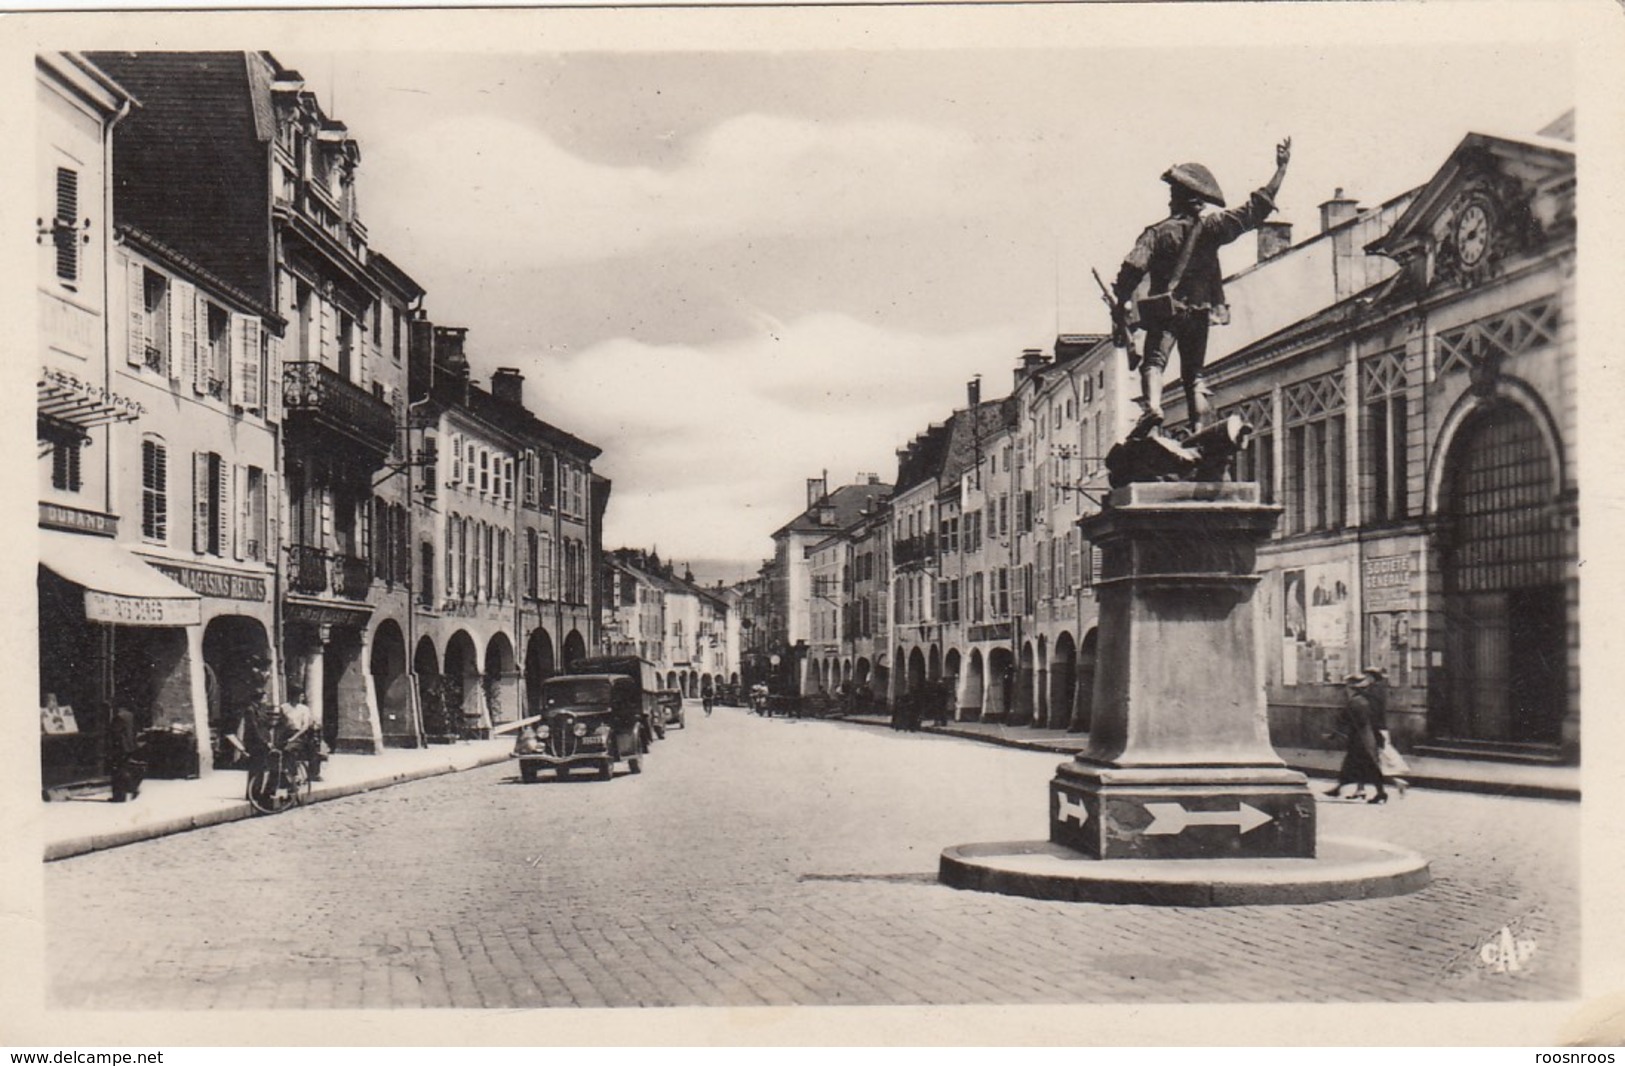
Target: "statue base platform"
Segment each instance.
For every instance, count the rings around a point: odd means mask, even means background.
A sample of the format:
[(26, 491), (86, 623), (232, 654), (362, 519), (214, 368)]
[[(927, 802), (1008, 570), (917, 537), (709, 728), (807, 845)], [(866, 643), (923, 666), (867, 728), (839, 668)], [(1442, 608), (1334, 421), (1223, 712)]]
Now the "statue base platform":
[(1277, 763), (1273, 765), (1123, 767), (1093, 763), (1082, 757), (1059, 766), (1050, 786), (1050, 841), (1102, 860), (1142, 859), (1313, 858), (1316, 853), (1315, 803), (1304, 775)]
[(1383, 843), (1324, 836), (1314, 858), (1154, 859), (1101, 861), (1049, 840), (959, 845), (945, 849), (939, 862), (939, 880), (948, 886), (1045, 900), (1194, 907), (1296, 904), (1390, 897), (1418, 891), (1431, 881), (1427, 860), (1414, 852)]

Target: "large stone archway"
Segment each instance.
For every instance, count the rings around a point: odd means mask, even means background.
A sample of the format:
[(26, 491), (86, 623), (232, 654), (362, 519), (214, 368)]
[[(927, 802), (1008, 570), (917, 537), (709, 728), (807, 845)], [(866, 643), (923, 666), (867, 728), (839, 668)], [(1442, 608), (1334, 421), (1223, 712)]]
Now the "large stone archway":
[(419, 639), (413, 658), (413, 671), (416, 681), (425, 740), (430, 743), (449, 743), (457, 738), (457, 725), (447, 712), (444, 681), (440, 670), (438, 654), (430, 637), (424, 636)]
[(1459, 419), (1438, 483), (1436, 545), (1443, 587), (1443, 666), (1440, 692), (1429, 718), (1430, 739), (1490, 746), (1557, 748), (1563, 743), (1568, 709), (1569, 552), (1564, 528), (1555, 520), (1561, 491), (1560, 464), (1538, 413), (1508, 396), (1479, 402)]
[(1091, 628), (1085, 635), (1082, 647), (1077, 657), (1074, 707), (1069, 731), (1076, 733), (1086, 733), (1091, 729), (1094, 709), (1094, 690), (1097, 656), (1098, 628)]
[(392, 619), (387, 619), (379, 624), (373, 636), (369, 663), (378, 710), (382, 743), (387, 747), (416, 748), (422, 743), (416, 714), (414, 710), (412, 686), (407, 667), (407, 653), (404, 636), (398, 624)]
[(518, 720), (520, 705), (520, 680), (512, 644), (506, 633), (498, 632), (487, 642), (482, 677), (482, 694), (489, 722), (493, 727)]
[(545, 629), (538, 628), (532, 631), (527, 641), (525, 664), (525, 691), (526, 717), (539, 714), (541, 709), (541, 683), (557, 673), (552, 639)]
[(1070, 729), (1075, 708), (1076, 668), (1076, 653), (1074, 641), (1070, 632), (1063, 631), (1056, 641), (1049, 666), (1049, 687), (1050, 729)]
[(441, 674), (443, 698), (448, 725), (458, 737), (467, 738), (481, 735), (490, 727), (483, 703), (483, 687), (478, 652), (471, 636), (465, 630), (459, 630), (448, 640)]

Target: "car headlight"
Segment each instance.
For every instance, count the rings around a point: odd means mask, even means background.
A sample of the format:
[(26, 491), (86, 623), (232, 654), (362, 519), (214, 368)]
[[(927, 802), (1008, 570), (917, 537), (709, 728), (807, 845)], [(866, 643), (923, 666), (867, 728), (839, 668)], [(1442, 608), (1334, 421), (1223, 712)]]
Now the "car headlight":
[(575, 724), (573, 732), (576, 737), (582, 737), (586, 735), (587, 731), (587, 724), (580, 722)]
[(536, 737), (546, 739), (550, 734), (549, 727), (545, 725), (539, 725), (536, 730)]

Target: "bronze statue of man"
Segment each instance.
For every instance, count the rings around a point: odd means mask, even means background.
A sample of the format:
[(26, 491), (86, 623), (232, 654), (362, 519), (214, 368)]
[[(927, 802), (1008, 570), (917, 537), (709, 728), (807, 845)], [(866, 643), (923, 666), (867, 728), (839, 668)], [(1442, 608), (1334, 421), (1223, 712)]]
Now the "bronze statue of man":
[[(1172, 166), (1161, 178), (1170, 185), (1170, 217), (1145, 229), (1122, 265), (1112, 288), (1119, 314), (1146, 332), (1140, 369), (1145, 410), (1136, 434), (1149, 432), (1162, 422), (1161, 398), (1163, 377), (1171, 348), (1178, 345), (1182, 381), (1193, 431), (1203, 428), (1210, 413), (1206, 387), (1202, 380), (1210, 324), (1229, 322), (1229, 309), (1225, 303), (1218, 249), (1259, 225), (1275, 208), (1275, 202), (1290, 156), (1291, 139), (1287, 137), (1276, 146), (1276, 169), (1271, 179), (1239, 207), (1203, 214), (1204, 203), (1225, 208), (1223, 193), (1209, 169), (1195, 162)], [(1150, 297), (1130, 304), (1137, 286), (1149, 274)]]

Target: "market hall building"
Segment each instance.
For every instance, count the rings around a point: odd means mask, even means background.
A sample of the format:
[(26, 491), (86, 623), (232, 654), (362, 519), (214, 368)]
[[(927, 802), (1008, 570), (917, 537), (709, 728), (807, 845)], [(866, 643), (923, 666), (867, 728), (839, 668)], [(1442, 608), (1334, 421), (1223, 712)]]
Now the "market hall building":
[[(1224, 350), (1227, 330), (1217, 330), (1209, 377), (1217, 411), (1244, 415), (1258, 430), (1236, 476), (1262, 483), (1267, 499), (1285, 508), (1274, 538), (1259, 551), (1271, 731), (1277, 745), (1319, 747), (1335, 726), (1344, 675), (1370, 665), (1385, 669), (1391, 689), (1387, 723), (1407, 751), (1540, 761), (1579, 760), (1578, 482), (1576, 473), (1575, 168), (1571, 113), (1540, 134), (1520, 138), (1469, 133), (1425, 185), (1369, 210), (1340, 195), (1323, 205), (1320, 234), (1226, 282), (1244, 343)], [(1280, 314), (1311, 277), (1336, 287), (1329, 298), (1292, 321), (1249, 324), (1240, 314)]]

